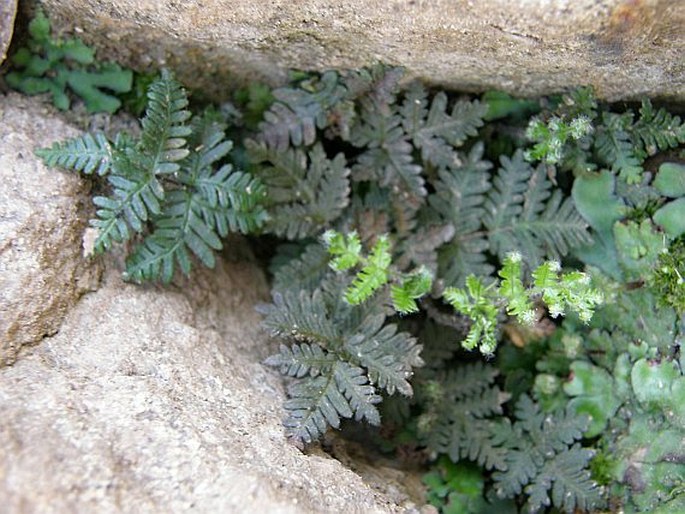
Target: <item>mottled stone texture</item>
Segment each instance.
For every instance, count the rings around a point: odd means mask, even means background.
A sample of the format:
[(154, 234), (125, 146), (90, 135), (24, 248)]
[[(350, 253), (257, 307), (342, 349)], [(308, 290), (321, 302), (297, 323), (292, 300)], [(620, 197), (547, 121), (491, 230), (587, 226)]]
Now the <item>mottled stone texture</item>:
[(6, 54), (13, 34), (14, 22), (17, 6), (17, 0), (0, 0), (0, 65), (5, 60)]
[(34, 149), (77, 134), (76, 130), (48, 113), (53, 111), (34, 100), (12, 93), (6, 96), (0, 95), (0, 129), (0, 366), (13, 363), (22, 346), (37, 343), (44, 337), (56, 333), (67, 311), (85, 291), (92, 289), (96, 285), (98, 266), (82, 257), (82, 235), (87, 222), (87, 184), (77, 176), (48, 169), (33, 155)]
[(177, 513), (186, 512), (213, 513), (372, 513), (404, 511), (339, 462), (323, 454), (307, 456), (286, 441), (281, 423), (284, 394), (281, 378), (259, 364), (269, 350), (253, 306), (267, 292), (262, 274), (252, 263), (221, 263), (216, 271), (199, 271), (193, 280), (165, 289), (122, 284), (117, 270), (110, 271), (99, 291), (85, 295), (64, 321), (58, 334), (47, 339), (0, 372), (0, 508), (7, 513)]
[(685, 2), (678, 0), (349, 0), (343, 2), (275, 0), (270, 1), (234, 0), (45, 0), (43, 4), (62, 28), (76, 28), (86, 40), (106, 50), (106, 54), (137, 67), (171, 65), (188, 84), (220, 97), (229, 86), (248, 79), (260, 78), (275, 83), (283, 79), (288, 68), (321, 69), (362, 66), (378, 61), (407, 66), (411, 75), (423, 77), (433, 83), (465, 90), (503, 89), (523, 96), (549, 93), (580, 85), (593, 85), (601, 97), (615, 101), (644, 95), (685, 101)]

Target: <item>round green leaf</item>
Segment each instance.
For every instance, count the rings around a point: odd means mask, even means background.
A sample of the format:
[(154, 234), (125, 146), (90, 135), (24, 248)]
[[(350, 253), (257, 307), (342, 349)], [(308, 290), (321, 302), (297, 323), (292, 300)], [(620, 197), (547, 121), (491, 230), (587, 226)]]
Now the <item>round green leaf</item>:
[(670, 202), (659, 209), (654, 215), (654, 221), (663, 228), (668, 235), (672, 237), (678, 237), (684, 233), (685, 233), (685, 198), (680, 198), (671, 202)]
[(677, 198), (685, 195), (685, 165), (671, 162), (668, 162), (661, 165), (658, 173), (652, 185), (663, 195), (672, 198)]

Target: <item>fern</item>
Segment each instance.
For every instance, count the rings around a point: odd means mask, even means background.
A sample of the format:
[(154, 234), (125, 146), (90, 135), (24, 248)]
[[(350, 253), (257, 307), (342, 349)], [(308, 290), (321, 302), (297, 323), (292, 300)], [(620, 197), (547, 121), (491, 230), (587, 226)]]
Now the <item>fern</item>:
[(280, 152), (262, 143), (248, 141), (246, 145), (254, 163), (260, 165), (255, 172), (266, 187), (268, 204), (271, 214), (271, 219), (266, 228), (272, 233), (291, 239), (301, 238), (317, 234), (339, 216), (348, 204), (350, 188), (348, 179), (349, 171), (343, 154), (339, 154), (332, 160), (328, 159), (321, 145), (317, 144), (308, 152), (292, 149), (285, 152)]
[(112, 149), (110, 143), (102, 133), (91, 134), (87, 133), (80, 137), (64, 142), (56, 142), (49, 148), (36, 149), (36, 155), (44, 160), (45, 164), (52, 167), (68, 168), (88, 175), (94, 172), (101, 176), (107, 175), (112, 165)]
[(418, 83), (414, 83), (407, 92), (400, 110), (404, 131), (411, 139), (415, 147), (420, 150), (423, 161), (430, 163), (437, 167), (447, 167), (454, 166), (458, 159), (454, 148), (461, 146), (467, 138), (477, 134), (477, 129), (483, 125), (483, 118), (487, 110), (487, 106), (478, 102), (460, 101), (454, 104), (451, 115), (446, 113), (448, 101), (447, 97), (443, 92), (435, 95), (429, 105), (428, 93), (425, 88)]
[(186, 275), (191, 271), (191, 253), (209, 268), (215, 265), (214, 251), (223, 248), (220, 239), (232, 231), (253, 232), (265, 222), (266, 214), (260, 203), (265, 191), (261, 183), (247, 174), (235, 171), (228, 164), (214, 169), (231, 150), (231, 143), (225, 140), (224, 127), (207, 117), (197, 117), (189, 124), (190, 116), (186, 93), (167, 71), (163, 71), (161, 78), (152, 83), (148, 91), (148, 104), (139, 141), (120, 133), (113, 145), (101, 134), (82, 136), (36, 152), (47, 164), (64, 166), (86, 174), (95, 172), (106, 177), (112, 191), (106, 196), (97, 196), (92, 200), (98, 208), (91, 224), (98, 232), (94, 250), (101, 252), (108, 249), (116, 242), (124, 242), (139, 234), (144, 237), (127, 260), (126, 278), (138, 281), (158, 279), (168, 282), (173, 278), (177, 264)]
[(493, 444), (490, 432), (491, 417), (503, 414), (502, 406), (510, 397), (494, 384), (498, 372), (494, 367), (480, 363), (475, 363), (435, 373), (422, 374), (421, 386), (417, 391), (417, 398), (425, 410), (418, 419), (419, 440), (435, 453), (448, 455), (453, 462), (465, 459), (472, 460), (489, 469), (506, 469), (505, 450)]
[[(587, 467), (593, 452), (573, 443), (582, 438), (588, 419), (569, 413), (546, 414), (527, 396), (523, 394), (516, 406), (516, 422), (512, 424), (505, 420), (494, 429), (494, 442), (507, 450), (505, 459), (506, 470), (494, 472), (495, 488), (500, 497), (510, 497), (525, 492), (528, 497), (525, 509), (532, 513), (552, 504), (567, 512), (572, 512), (577, 508), (587, 510), (601, 504), (601, 496), (598, 487), (591, 479)], [(548, 496), (552, 488), (552, 499)]]
[(413, 368), (422, 364), (419, 354), (421, 348), (409, 334), (398, 331), (395, 325), (386, 323), (386, 316), (367, 304), (364, 308), (337, 301), (342, 297), (344, 282), (328, 281), (326, 287), (312, 291), (288, 291), (273, 296), (273, 304), (260, 307), (265, 316), (264, 325), (272, 334), (296, 343), (291, 347), (282, 345), (279, 353), (268, 358), (265, 363), (279, 368), (284, 375), (300, 378), (289, 389), (289, 399), (284, 406), (289, 415), (284, 423), (290, 436), (299, 442), (309, 442), (321, 436), (329, 426), (337, 428), (343, 418), (363, 419), (372, 424), (380, 423), (380, 416), (375, 406), (380, 400), (379, 392), (411, 394), (412, 389), (407, 380)]

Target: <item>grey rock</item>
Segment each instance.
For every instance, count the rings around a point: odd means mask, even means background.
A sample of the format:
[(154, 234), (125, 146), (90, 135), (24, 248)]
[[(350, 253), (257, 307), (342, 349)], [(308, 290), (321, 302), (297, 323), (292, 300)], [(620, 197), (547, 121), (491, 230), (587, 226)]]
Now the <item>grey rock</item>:
[(352, 513), (400, 512), (400, 507), (362, 482), (361, 478), (325, 454), (307, 456), (286, 441), (281, 423), (284, 392), (281, 379), (259, 363), (270, 350), (253, 307), (265, 294), (264, 278), (254, 264), (222, 263), (215, 271), (199, 271), (193, 279), (166, 290), (122, 284), (117, 271), (109, 272), (102, 288), (85, 296), (69, 313), (58, 333), (32, 349), (15, 364), (0, 371), (0, 502), (5, 513), (205, 512), (209, 513), (280, 512)]
[(55, 333), (67, 311), (85, 291), (91, 290), (97, 282), (98, 266), (83, 258), (81, 248), (82, 236), (87, 223), (87, 183), (78, 177), (47, 168), (33, 154), (35, 148), (76, 135), (77, 131), (57, 118), (49, 107), (43, 107), (40, 102), (12, 93), (6, 96), (0, 96), (0, 216), (0, 366), (13, 363), (22, 346), (36, 343), (44, 337)]
[(379, 61), (406, 66), (411, 76), (418, 76), (436, 84), (464, 90), (480, 91), (493, 88), (524, 95), (546, 94), (581, 85), (593, 85), (600, 97), (613, 100), (634, 98), (643, 95), (685, 101), (685, 3), (681, 0), (478, 0), (348, 0), (334, 3), (324, 0), (301, 2), (279, 0), (266, 2), (214, 0), (44, 0), (43, 4), (61, 29), (73, 29), (109, 56), (140, 69), (170, 65), (186, 84), (222, 98), (239, 82), (257, 78), (274, 83), (284, 80), (287, 68), (310, 69), (355, 68)]
[(11, 42), (14, 28), (14, 24), (17, 8), (17, 0), (0, 0), (0, 65), (5, 60), (7, 51)]

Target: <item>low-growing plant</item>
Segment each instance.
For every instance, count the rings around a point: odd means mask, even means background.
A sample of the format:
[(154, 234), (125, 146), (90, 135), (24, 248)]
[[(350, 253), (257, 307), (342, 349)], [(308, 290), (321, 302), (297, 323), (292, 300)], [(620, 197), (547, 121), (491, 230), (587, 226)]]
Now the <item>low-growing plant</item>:
[(71, 102), (67, 89), (82, 99), (89, 113), (105, 111), (113, 114), (123, 103), (114, 95), (130, 92), (133, 81), (133, 74), (131, 70), (124, 69), (115, 63), (100, 63), (95, 60), (95, 51), (77, 38), (57, 39), (52, 37), (49, 19), (39, 9), (28, 27), (29, 38), (25, 46), (20, 48), (10, 59), (14, 69), (4, 77), (9, 86), (29, 95), (41, 94), (45, 93), (50, 95), (55, 106), (63, 111), (69, 109)]
[(102, 133), (88, 134), (38, 150), (37, 154), (50, 166), (59, 166), (89, 175), (95, 174), (107, 181), (109, 194), (92, 198), (97, 210), (91, 225), (96, 231), (94, 251), (99, 253), (108, 249), (115, 243), (123, 243), (132, 239), (139, 240), (127, 258), (125, 277), (135, 281), (158, 279), (170, 282), (178, 265), (186, 275), (190, 273), (192, 253), (206, 266), (213, 267), (215, 263), (214, 251), (222, 249), (220, 238), (232, 231), (247, 233), (255, 230), (266, 220), (266, 213), (261, 204), (264, 192), (259, 180), (226, 164), (218, 166), (232, 148), (232, 143), (225, 139), (224, 125), (209, 112), (191, 118), (186, 92), (168, 71), (163, 71), (161, 77), (148, 88), (148, 104), (145, 116), (142, 120), (140, 138), (136, 139), (125, 133), (120, 133), (112, 143)]
[[(140, 140), (121, 134), (113, 143), (101, 135), (88, 135), (38, 151), (47, 163), (105, 177), (111, 194), (95, 198), (98, 252), (130, 239), (140, 240), (127, 261), (128, 278), (170, 280), (177, 265), (187, 274), (192, 253), (209, 266), (227, 231), (261, 232), (282, 240), (271, 259), (272, 302), (261, 306), (265, 327), (281, 344), (265, 362), (289, 378), (285, 425), (288, 436), (298, 445), (315, 443), (330, 427), (343, 428), (346, 418), (383, 426), (384, 449), (411, 442), (435, 465), (426, 477), (430, 501), (443, 512), (573, 512), (602, 510), (677, 512), (684, 504), (685, 361), (680, 350), (684, 329), (683, 255), (685, 167), (669, 153), (658, 168), (644, 165), (647, 157), (682, 144), (684, 126), (678, 118), (644, 100), (639, 116), (598, 102), (588, 88), (536, 103), (492, 92), (479, 99), (429, 90), (416, 81), (405, 85), (401, 68), (379, 66), (355, 71), (297, 75), (290, 85), (269, 92), (260, 87), (237, 96), (237, 106), (250, 112), (223, 117), (211, 111), (190, 119), (185, 93), (167, 72), (151, 86)], [(235, 118), (248, 135), (240, 154), (249, 174), (232, 170), (225, 160), (230, 149), (222, 121)]]

